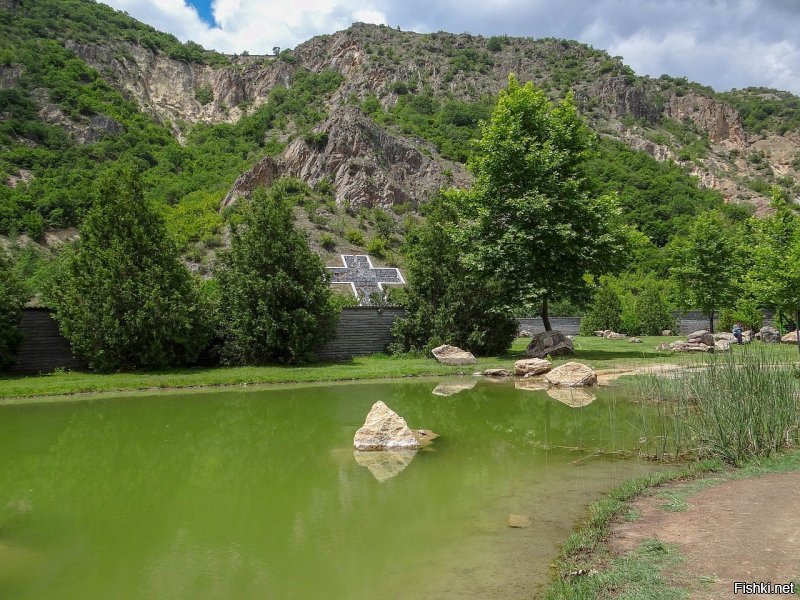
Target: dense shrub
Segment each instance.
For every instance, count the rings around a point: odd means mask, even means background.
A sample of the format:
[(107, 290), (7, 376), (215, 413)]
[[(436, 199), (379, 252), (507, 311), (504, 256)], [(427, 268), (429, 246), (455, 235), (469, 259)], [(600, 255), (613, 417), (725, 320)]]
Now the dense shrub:
[(21, 340), (21, 334), (19, 330), (19, 325), (21, 317), (21, 310), (25, 299), (22, 286), (12, 271), (10, 261), (0, 246), (0, 372), (6, 368), (14, 362), (14, 355)]
[(636, 324), (628, 333), (632, 335), (659, 335), (664, 330), (676, 330), (675, 319), (664, 288), (653, 281), (645, 280), (645, 281), (635, 298), (633, 306), (633, 313)]
[(336, 312), (332, 304), (329, 277), (321, 260), (309, 247), (305, 235), (296, 227), (286, 186), (279, 182), (268, 191), (262, 190), (255, 191), (250, 201), (242, 206), (231, 231), (231, 248), (219, 256), (217, 274), (221, 300), (222, 345), (221, 354), (223, 361), (229, 364), (299, 363), (309, 359), (314, 348), (325, 341), (331, 334), (335, 325)]
[(731, 331), (734, 324), (739, 323), (742, 325), (744, 330), (751, 330), (756, 331), (760, 329), (763, 323), (763, 314), (756, 301), (749, 298), (743, 297), (738, 300), (733, 309), (725, 309), (720, 312), (719, 327), (721, 331)]
[(591, 336), (595, 330), (610, 330), (619, 332), (622, 328), (622, 306), (620, 298), (615, 289), (608, 284), (604, 284), (599, 287), (595, 293), (591, 307), (581, 320), (580, 331), (580, 335)]
[(158, 368), (185, 363), (195, 358), (207, 339), (200, 322), (200, 308), (197, 290), (190, 274), (179, 260), (176, 247), (168, 234), (163, 220), (144, 198), (140, 179), (131, 167), (118, 167), (105, 174), (97, 184), (92, 209), (80, 229), (80, 240), (75, 251), (65, 255), (49, 298), (62, 332), (70, 342), (75, 353), (93, 369), (105, 371), (138, 368)]

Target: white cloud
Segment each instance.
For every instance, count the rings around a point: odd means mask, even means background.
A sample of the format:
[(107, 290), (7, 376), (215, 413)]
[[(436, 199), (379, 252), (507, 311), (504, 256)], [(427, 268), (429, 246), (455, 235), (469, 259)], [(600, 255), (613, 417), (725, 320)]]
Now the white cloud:
[(288, 2), (279, 0), (214, 0), (212, 10), (217, 26), (211, 26), (200, 18), (196, 10), (183, 0), (105, 0), (110, 6), (127, 12), (132, 16), (161, 30), (171, 32), (183, 41), (190, 39), (206, 47), (229, 53), (239, 53), (246, 50), (254, 54), (270, 53), (274, 46), (291, 47), (314, 36), (346, 28), (356, 21), (370, 22), (378, 24), (386, 23), (386, 17), (371, 0), (293, 0)]

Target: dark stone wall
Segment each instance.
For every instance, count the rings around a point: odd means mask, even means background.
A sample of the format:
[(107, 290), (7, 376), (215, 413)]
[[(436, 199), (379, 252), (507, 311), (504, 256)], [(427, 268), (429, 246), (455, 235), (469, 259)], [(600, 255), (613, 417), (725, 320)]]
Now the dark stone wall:
[[(398, 308), (355, 307), (344, 309), (333, 338), (315, 352), (319, 360), (345, 360), (355, 356), (367, 355), (385, 351), (391, 340), (391, 327), (397, 317), (403, 315), (404, 311)], [(69, 344), (61, 334), (48, 309), (26, 308), (23, 312), (21, 327), (24, 337), (12, 372), (21, 373), (40, 373), (49, 372), (59, 368), (72, 369), (79, 369), (84, 366), (73, 356)], [(204, 366), (213, 366), (209, 360), (201, 360), (197, 363)]]
[(383, 352), (391, 342), (391, 328), (396, 318), (404, 315), (404, 310), (399, 308), (355, 307), (344, 309), (339, 321), (335, 335), (330, 341), (318, 349), (315, 353), (320, 360), (344, 360), (356, 356), (360, 356)]
[[(581, 319), (578, 317), (550, 317), (550, 321), (552, 329), (560, 332), (566, 335), (578, 335)], [(545, 331), (541, 317), (534, 318), (518, 318), (519, 326), (519, 330), (526, 330), (534, 334), (543, 332)]]
[(51, 316), (51, 311), (43, 308), (26, 308), (23, 312), (21, 327), (23, 339), (17, 355), (16, 363), (12, 367), (10, 371), (20, 373), (29, 373), (50, 372), (58, 368), (73, 369), (79, 369), (83, 365), (73, 356), (69, 343), (61, 334), (56, 323)]

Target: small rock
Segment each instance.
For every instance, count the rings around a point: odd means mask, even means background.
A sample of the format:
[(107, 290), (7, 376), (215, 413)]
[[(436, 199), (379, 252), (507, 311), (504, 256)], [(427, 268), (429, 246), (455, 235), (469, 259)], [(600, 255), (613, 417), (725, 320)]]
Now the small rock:
[(514, 363), (514, 374), (518, 376), (526, 376), (524, 377), (534, 376), (546, 373), (552, 369), (552, 363), (546, 359), (532, 358), (519, 360)]
[(512, 374), (509, 370), (502, 368), (491, 368), (484, 371), (483, 375), (487, 377), (508, 377)]
[(628, 340), (629, 343), (642, 343), (642, 341), (640, 338), (636, 337), (632, 337), (628, 338)]
[(668, 351), (672, 350), (671, 344), (668, 342), (663, 342), (658, 344), (655, 348), (658, 351)]
[(368, 451), (394, 449), (418, 449), (420, 444), (418, 439), (407, 425), (406, 421), (381, 401), (377, 401), (372, 407), (366, 418), (364, 425), (356, 432), (354, 439), (354, 446), (357, 450)]
[(664, 336), (673, 336), (674, 334), (672, 330), (666, 329), (661, 331), (661, 335)]
[(473, 354), (468, 351), (463, 350), (457, 347), (444, 344), (432, 350), (433, 356), (441, 363), (446, 365), (455, 366), (475, 364), (477, 361)]
[(595, 371), (590, 367), (582, 363), (572, 362), (568, 362), (553, 369), (545, 375), (545, 380), (552, 384), (567, 387), (576, 387), (594, 385), (597, 381), (597, 377)]
[(797, 344), (797, 333), (795, 330), (784, 335), (781, 339), (781, 343), (792, 344)]
[(518, 332), (518, 337), (531, 337), (534, 335), (531, 331), (523, 329)]
[(509, 514), (507, 518), (507, 526), (513, 528), (527, 528), (531, 526), (530, 518), (526, 516), (521, 515)]
[(620, 339), (626, 339), (627, 337), (625, 334), (619, 333), (612, 331), (608, 331), (604, 333), (604, 338), (607, 339), (617, 340)]
[(669, 345), (670, 349), (674, 352), (684, 352), (688, 353), (703, 352), (709, 352), (713, 351), (714, 347), (713, 345), (708, 345), (701, 343), (693, 343), (677, 341)]
[(596, 330), (593, 332), (596, 337), (604, 337), (605, 333), (605, 331), (603, 330)]
[(574, 354), (573, 344), (572, 340), (559, 331), (549, 331), (534, 335), (526, 350), (526, 355), (536, 358), (544, 358), (547, 356), (569, 355)]

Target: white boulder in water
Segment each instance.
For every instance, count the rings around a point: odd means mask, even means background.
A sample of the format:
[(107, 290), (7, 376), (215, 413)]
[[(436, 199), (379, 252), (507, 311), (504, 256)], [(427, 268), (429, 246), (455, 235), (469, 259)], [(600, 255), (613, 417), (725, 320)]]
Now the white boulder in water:
[(377, 401), (372, 407), (363, 425), (356, 433), (354, 439), (354, 447), (358, 450), (367, 451), (401, 449), (418, 449), (420, 445), (419, 439), (408, 426), (405, 420), (392, 410), (383, 401)]

